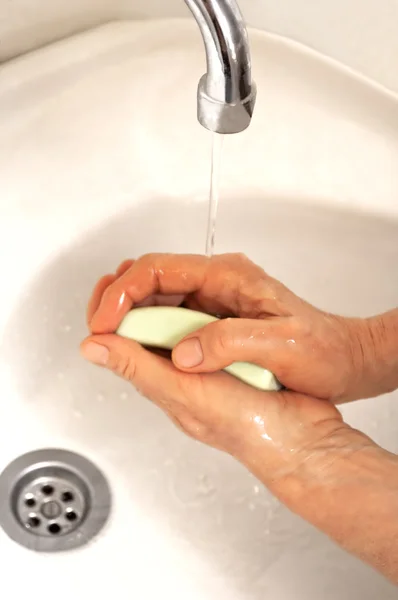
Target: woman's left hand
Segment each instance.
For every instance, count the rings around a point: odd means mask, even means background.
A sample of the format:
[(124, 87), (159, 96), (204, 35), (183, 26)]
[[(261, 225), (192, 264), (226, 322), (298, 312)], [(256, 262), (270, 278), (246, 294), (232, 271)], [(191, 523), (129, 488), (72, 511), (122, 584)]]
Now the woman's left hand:
[[(335, 396), (347, 399), (372, 388), (366, 375), (373, 372), (362, 367), (372, 363), (372, 344), (360, 339), (356, 352), (345, 324), (305, 303), (242, 256), (223, 256), (209, 260), (204, 257), (155, 255), (124, 263), (114, 275), (103, 278), (97, 286), (90, 303), (88, 317), (92, 335), (82, 343), (83, 356), (122, 376), (166, 412), (181, 429), (194, 438), (231, 454), (245, 465), (285, 504), (355, 555), (398, 583), (398, 527), (396, 518), (398, 481), (397, 457), (383, 450), (363, 434), (344, 423), (338, 409), (326, 398)], [(179, 304), (182, 300), (191, 308), (244, 318), (209, 325), (182, 342), (173, 352), (173, 362), (113, 333), (131, 307), (141, 303)], [(244, 361), (252, 356), (263, 366), (270, 368), (286, 386), (301, 391), (260, 392), (217, 370), (233, 359), (237, 361), (242, 350)], [(194, 368), (179, 367), (178, 356), (183, 349), (186, 358), (198, 343), (202, 346), (204, 362)], [(254, 332), (266, 332), (267, 344), (256, 342)], [(323, 400), (302, 393), (304, 388), (318, 390)], [(285, 342), (292, 331), (297, 338), (296, 347)], [(218, 353), (212, 351), (218, 338)], [(186, 354), (184, 343), (192, 345)], [(361, 360), (355, 361), (357, 351)]]

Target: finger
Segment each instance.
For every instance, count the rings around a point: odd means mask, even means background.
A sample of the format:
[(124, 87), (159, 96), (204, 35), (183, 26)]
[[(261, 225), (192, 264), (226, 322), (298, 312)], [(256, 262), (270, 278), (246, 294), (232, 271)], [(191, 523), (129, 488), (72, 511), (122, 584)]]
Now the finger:
[(286, 336), (287, 327), (285, 319), (272, 318), (264, 320), (234, 319), (221, 320), (210, 324), (188, 336), (173, 349), (172, 359), (176, 367), (183, 371), (199, 373), (215, 372), (228, 366), (237, 361), (251, 362), (271, 371), (278, 372), (289, 359), (291, 360), (296, 349), (293, 340), (288, 340)]
[(110, 284), (114, 283), (118, 277), (109, 274), (102, 277), (98, 282), (95, 287), (91, 297), (89, 301), (86, 316), (87, 324), (90, 326), (93, 316), (96, 312), (100, 304), (103, 294)]
[(132, 259), (127, 259), (120, 264), (116, 271), (117, 278), (123, 275), (134, 263), (135, 261)]
[(266, 275), (260, 268), (241, 255), (223, 255), (210, 258), (196, 255), (177, 255), (156, 254), (145, 256), (137, 260), (126, 273), (116, 281), (105, 291), (99, 307), (92, 320), (92, 333), (107, 333), (115, 331), (126, 313), (134, 306), (142, 302), (151, 295), (159, 294), (168, 295), (193, 295), (205, 312), (213, 312), (215, 306), (222, 311), (245, 317), (256, 318), (264, 314), (290, 314), (285, 299), (288, 294), (295, 298), (284, 286)]
[(88, 305), (87, 314), (87, 322), (89, 326), (93, 316), (97, 310), (99, 306), (104, 292), (111, 284), (115, 282), (118, 277), (122, 275), (131, 267), (134, 262), (133, 260), (126, 260), (120, 264), (117, 270), (115, 275), (111, 274), (106, 275), (99, 280), (95, 287), (92, 295)]

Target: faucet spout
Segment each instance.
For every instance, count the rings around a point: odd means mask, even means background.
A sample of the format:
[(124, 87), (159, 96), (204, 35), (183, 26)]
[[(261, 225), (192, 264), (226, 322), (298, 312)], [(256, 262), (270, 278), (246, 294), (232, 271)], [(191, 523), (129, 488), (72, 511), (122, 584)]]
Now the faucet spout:
[(256, 97), (256, 86), (252, 80), (250, 51), (247, 30), (236, 0), (185, 0), (199, 26), (204, 41), (207, 63), (207, 72), (200, 80), (198, 90), (198, 120), (208, 130), (223, 134), (229, 134), (241, 132), (249, 126), (252, 118)]

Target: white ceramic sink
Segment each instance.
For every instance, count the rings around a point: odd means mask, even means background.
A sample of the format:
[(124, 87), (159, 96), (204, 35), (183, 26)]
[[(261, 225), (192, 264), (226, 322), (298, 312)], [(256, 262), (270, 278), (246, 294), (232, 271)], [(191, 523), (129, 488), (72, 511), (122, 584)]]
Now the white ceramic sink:
[[(106, 474), (114, 495), (113, 515), (103, 533), (85, 548), (69, 553), (46, 555), (26, 551), (0, 532), (1, 584), (6, 590), (18, 581), (18, 596), (38, 600), (45, 597), (154, 600), (163, 597), (180, 599), (367, 600), (396, 598), (396, 589), (278, 504), (243, 468), (228, 457), (185, 438), (158, 411), (122, 381), (81, 361), (77, 348), (85, 333), (85, 304), (98, 277), (116, 267), (121, 260), (151, 251), (196, 252), (204, 251), (210, 164), (211, 136), (196, 123), (195, 112), (196, 84), (205, 67), (201, 39), (194, 23), (182, 21), (111, 24), (4, 64), (0, 70), (0, 265), (3, 283), (0, 298), (0, 471), (19, 454), (39, 448), (58, 447), (77, 451), (92, 459)], [(246, 133), (225, 139), (217, 251), (243, 251), (313, 304), (344, 314), (368, 315), (396, 306), (398, 293), (398, 102), (393, 96), (331, 62), (283, 39), (252, 31), (253, 64), (260, 95), (253, 124)], [(398, 394), (346, 407), (346, 418), (392, 451), (398, 451)]]

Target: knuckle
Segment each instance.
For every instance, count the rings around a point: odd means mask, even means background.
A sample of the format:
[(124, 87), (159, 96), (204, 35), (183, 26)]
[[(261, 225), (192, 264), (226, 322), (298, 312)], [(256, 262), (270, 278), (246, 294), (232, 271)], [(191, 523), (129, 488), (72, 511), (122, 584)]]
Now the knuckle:
[(296, 336), (302, 339), (306, 339), (314, 334), (313, 324), (307, 319), (292, 317), (290, 321), (290, 325), (292, 333)]
[(226, 253), (215, 257), (215, 261), (221, 264), (221, 266), (228, 266), (234, 272), (238, 272), (247, 271), (248, 267), (253, 267), (254, 263), (243, 253)]
[(244, 264), (251, 263), (251, 261), (247, 256), (246, 254), (241, 252), (236, 252), (238, 253), (233, 253), (229, 255), (232, 262), (233, 261), (235, 263), (240, 263)]
[(136, 380), (136, 374), (137, 368), (135, 363), (127, 359), (125, 368), (124, 369), (123, 374), (124, 378), (131, 382), (135, 382)]
[(230, 323), (230, 319), (226, 319), (220, 321), (214, 325), (214, 330), (211, 336), (210, 344), (213, 354), (219, 356), (223, 356), (228, 353), (233, 349), (234, 345), (234, 338), (231, 331)]
[(148, 253), (143, 255), (138, 259), (137, 263), (138, 263), (147, 268), (149, 268), (153, 269), (162, 255), (159, 253)]
[(134, 263), (135, 262), (134, 259), (126, 259), (119, 264), (116, 270), (116, 276), (118, 276), (118, 277), (125, 273)]
[(196, 399), (203, 394), (203, 377), (199, 374), (191, 374), (179, 373), (175, 383), (176, 383), (176, 387), (173, 400), (181, 406), (181, 411), (184, 406), (186, 411), (188, 406), (191, 413), (195, 413)]
[[(295, 316), (287, 316), (282, 322), (275, 325), (275, 327), (270, 329), (274, 335), (285, 340), (291, 340), (304, 344), (304, 347), (307, 348), (308, 342), (311, 341), (315, 342), (318, 336), (317, 333), (317, 325), (309, 319)], [(291, 346), (297, 350), (297, 347)]]
[(108, 285), (114, 281), (116, 279), (115, 278), (114, 274), (108, 273), (101, 277), (97, 283), (98, 288), (99, 287), (103, 286)]
[(129, 356), (117, 355), (110, 357), (109, 364), (111, 370), (124, 379), (133, 383), (135, 382), (136, 378), (137, 367), (135, 361), (130, 360)]
[(283, 285), (278, 281), (269, 276), (264, 274), (262, 278), (254, 287), (254, 296), (259, 303), (262, 301), (266, 303), (272, 302), (276, 303), (280, 301), (283, 295)]
[(209, 437), (209, 428), (190, 414), (183, 414), (181, 415), (174, 416), (174, 420), (181, 430), (187, 435), (191, 438), (197, 441), (206, 442)]
[(144, 262), (152, 262), (162, 255), (158, 253), (147, 253), (145, 254), (140, 256), (139, 260)]

